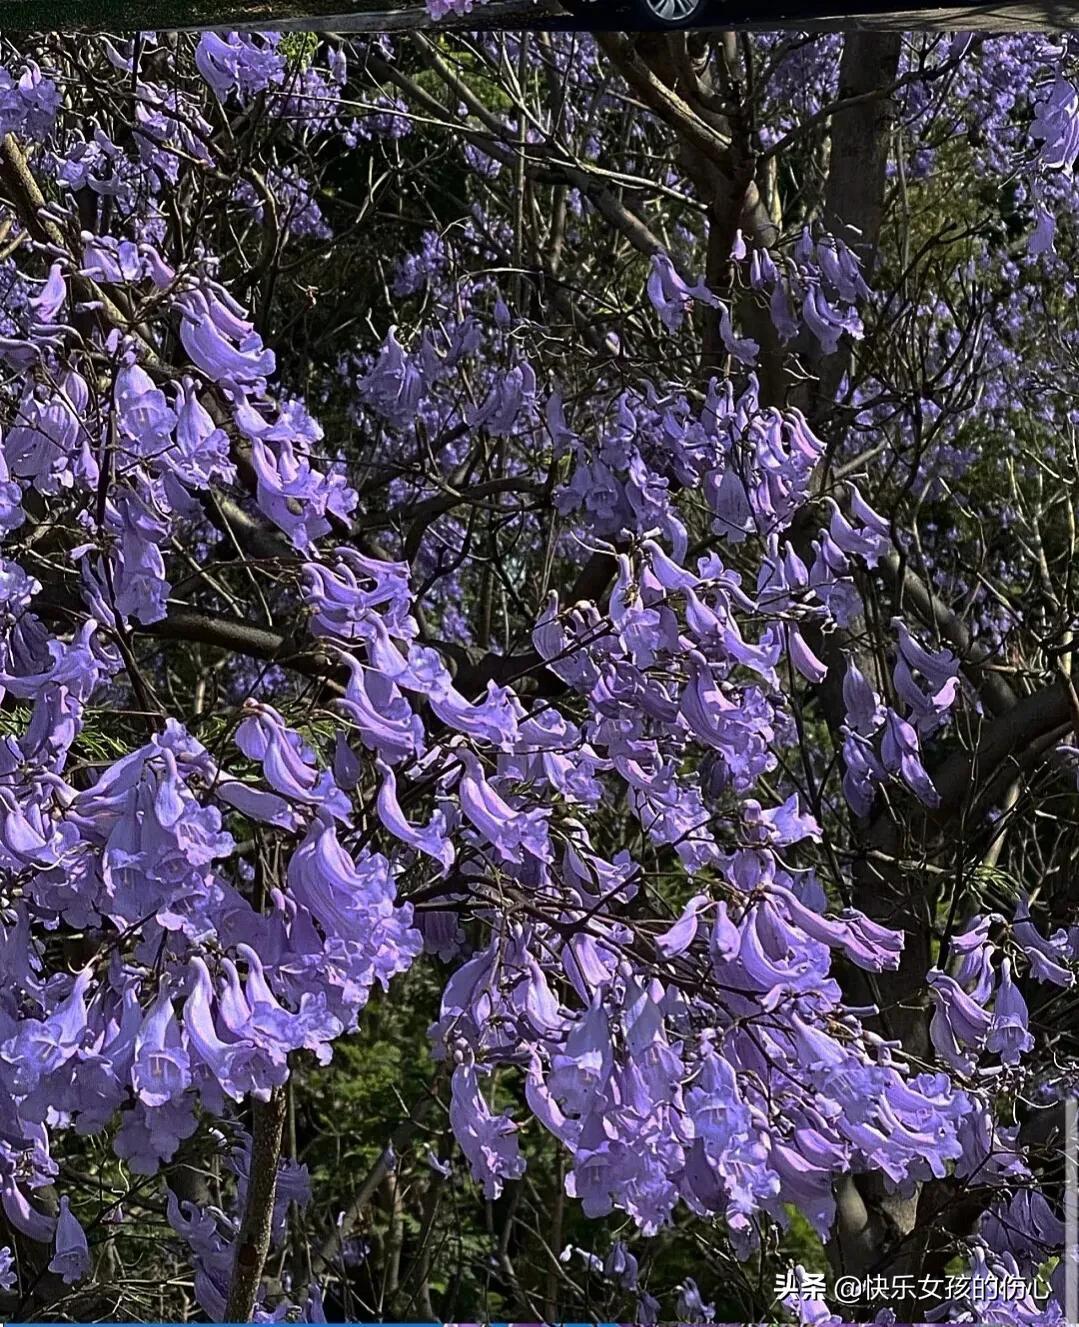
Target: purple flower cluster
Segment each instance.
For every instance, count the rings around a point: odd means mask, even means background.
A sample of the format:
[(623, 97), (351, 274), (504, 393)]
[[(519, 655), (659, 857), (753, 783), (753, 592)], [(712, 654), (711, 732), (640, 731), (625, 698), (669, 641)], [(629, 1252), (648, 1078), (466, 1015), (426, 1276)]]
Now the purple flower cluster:
[[(526, 1172), (525, 1122), (536, 1121), (565, 1151), (568, 1195), (593, 1219), (623, 1212), (648, 1237), (686, 1214), (722, 1222), (742, 1259), (796, 1210), (824, 1240), (836, 1224), (836, 1181), (870, 1172), (901, 1196), (937, 1179), (998, 1186), (970, 1252), (975, 1268), (1031, 1270), (1063, 1236), (996, 1090), (1023, 1084), (1035, 1045), (1024, 989), (1074, 984), (1076, 930), (1041, 934), (1028, 905), (959, 920), (924, 974), (932, 1060), (911, 1057), (847, 991), (848, 973), (894, 974), (911, 947), (901, 925), (832, 901), (833, 825), (872, 821), (886, 805), (922, 819), (942, 803), (927, 749), (976, 708), (961, 656), (866, 596), (898, 536), (855, 482), (830, 480), (830, 448), (798, 407), (770, 403), (737, 310), (665, 252), (650, 254), (644, 323), (669, 347), (696, 304), (715, 320), (730, 372), (694, 387), (604, 364), (583, 395), (549, 369), (540, 332), (491, 274), (515, 237), (506, 219), (474, 210), (449, 236), (427, 227), (391, 273), (388, 316), (372, 340), (341, 349), (339, 388), (386, 482), (391, 521), (356, 477), (362, 468), (279, 377), (285, 348), (230, 280), (219, 236), (178, 252), (169, 208), (187, 171), (216, 169), (217, 123), (266, 103), (280, 156), (221, 194), (229, 223), (329, 239), (333, 206), (300, 164), (318, 134), (338, 133), (349, 146), (405, 132), (405, 106), (382, 95), (362, 121), (340, 118), (351, 62), (341, 50), (296, 70), (279, 36), (202, 33), (185, 79), (145, 81), (134, 44), (108, 50), (139, 104), (133, 140), (61, 113), (56, 83), (34, 65), (0, 76), (0, 117), (54, 186), (42, 233), (21, 246), (4, 309), (0, 529), (20, 557), (0, 565), (0, 940), (0, 1204), (13, 1229), (52, 1248), (50, 1269), (72, 1285), (89, 1275), (91, 1246), (66, 1194), (50, 1219), (30, 1199), (59, 1175), (54, 1139), (102, 1134), (133, 1174), (155, 1175), (208, 1120), (224, 1128), (236, 1205), (228, 1212), (167, 1198), (168, 1225), (189, 1250), (200, 1307), (222, 1317), (253, 1160), (238, 1110), (270, 1099), (298, 1067), (325, 1066), (366, 1005), (427, 953), (451, 965), (429, 1037), (449, 1079), (448, 1121), (473, 1178), (491, 1201)], [(779, 346), (832, 356), (859, 339), (874, 298), (856, 254), (835, 236), (808, 227), (771, 249), (735, 241), (737, 295), (767, 309)], [(519, 535), (505, 566), (535, 550), (607, 575), (603, 591), (579, 599), (542, 587), (524, 610), (519, 670), (469, 626), (478, 581), (496, 563), (468, 507)], [(190, 610), (203, 637), (238, 641), (262, 670), (232, 669), (233, 710), (214, 739), (170, 702), (174, 677), (134, 649)], [(1071, 170), (1076, 154), (1074, 89), (1059, 79), (1036, 112), (1041, 171)], [(142, 727), (120, 750), (88, 747), (93, 709), (117, 698)], [(805, 729), (826, 686), (842, 704), (832, 761), (810, 750)], [(633, 1253), (619, 1243), (597, 1270), (656, 1316)], [(306, 1169), (281, 1162), (271, 1238), (283, 1245), (288, 1205), (309, 1199)], [(324, 1320), (317, 1286), (295, 1307), (261, 1289), (255, 1320)], [(279, 872), (254, 888), (238, 842), (253, 833), (273, 845)], [(235, 610), (232, 571), (274, 599), (258, 627)], [(56, 962), (50, 939), (73, 931), (101, 941), (76, 971)], [(850, 415), (871, 432), (891, 424), (863, 382)], [(682, 1282), (679, 1312), (703, 1320), (714, 1314), (695, 1281)], [(828, 94), (836, 45), (826, 40), (807, 96)], [(614, 361), (643, 334), (631, 319), (603, 342)], [(503, 182), (480, 149), (468, 144), (479, 191)], [(950, 310), (924, 305), (950, 359)], [(579, 77), (607, 110), (591, 49)], [(249, 533), (259, 553), (215, 575)], [(49, 550), (46, 512), (63, 527), (62, 560)], [(308, 710), (295, 703), (295, 676), (320, 689)], [(594, 221), (578, 195), (566, 214), (584, 229)], [(777, 65), (776, 86), (792, 81), (793, 53)], [(856, 648), (872, 608), (872, 648)], [(506, 600), (526, 596), (506, 572)], [(0, 1288), (14, 1276), (0, 1250)]]

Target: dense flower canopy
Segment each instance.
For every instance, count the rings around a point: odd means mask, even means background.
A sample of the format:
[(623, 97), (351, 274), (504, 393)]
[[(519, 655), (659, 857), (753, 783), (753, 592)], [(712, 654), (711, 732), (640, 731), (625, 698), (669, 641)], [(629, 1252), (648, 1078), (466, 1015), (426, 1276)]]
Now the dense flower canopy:
[[(536, 1147), (558, 1154), (558, 1197), (608, 1232), (587, 1271), (638, 1317), (712, 1315), (710, 1285), (650, 1286), (639, 1262), (668, 1232), (705, 1232), (719, 1264), (758, 1288), (787, 1231), (808, 1231), (838, 1270), (912, 1272), (954, 1263), (1001, 1278), (1052, 1272), (1063, 1242), (1058, 1174), (1046, 1138), (1077, 1068), (1069, 1035), (1079, 938), (1068, 882), (1075, 801), (1075, 344), (1072, 215), (1079, 112), (1067, 51), (1046, 37), (791, 37), (358, 39), (144, 33), (134, 39), (48, 36), (6, 47), (0, 79), (0, 532), (0, 1080), (0, 1200), (9, 1237), (0, 1282), (22, 1308), (88, 1283), (144, 1203), (183, 1245), (203, 1313), (321, 1321), (342, 1276), (343, 1226), (314, 1259), (294, 1217), (315, 1196), (296, 1148), (282, 1150), (283, 1105), (423, 969), (433, 974), (429, 1095), (451, 1139), (427, 1168), (499, 1204), (532, 1178)], [(936, 1297), (933, 1320), (1060, 1322), (1063, 1270), (1046, 1299)], [(86, 1139), (130, 1200), (70, 1187)], [(805, 1322), (840, 1321), (797, 1290), (777, 1309)], [(504, 1245), (494, 1260), (507, 1303), (529, 1310)], [(185, 1189), (176, 1176), (210, 1159), (214, 1192)], [(572, 1278), (569, 1242), (547, 1275)]]

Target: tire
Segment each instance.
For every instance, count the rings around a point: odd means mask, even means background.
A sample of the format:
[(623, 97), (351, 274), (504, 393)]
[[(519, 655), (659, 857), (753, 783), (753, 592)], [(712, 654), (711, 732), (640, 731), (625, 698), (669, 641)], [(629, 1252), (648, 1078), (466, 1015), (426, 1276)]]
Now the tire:
[(707, 19), (712, 8), (711, 0), (629, 0), (627, 8), (630, 19), (649, 29), (677, 30), (700, 25)]
[(625, 24), (632, 29), (638, 25), (647, 30), (678, 30), (702, 24), (714, 7), (713, 0), (558, 0), (559, 6), (591, 28), (601, 13), (609, 20), (617, 14), (616, 22)]

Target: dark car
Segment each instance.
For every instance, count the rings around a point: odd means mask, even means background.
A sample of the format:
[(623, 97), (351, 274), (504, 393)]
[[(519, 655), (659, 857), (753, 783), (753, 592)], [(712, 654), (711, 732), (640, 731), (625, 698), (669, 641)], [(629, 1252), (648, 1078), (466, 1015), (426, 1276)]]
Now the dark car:
[(594, 22), (602, 15), (604, 19), (615, 15), (631, 27), (636, 21), (649, 28), (679, 29), (701, 24), (717, 7), (716, 0), (626, 0), (612, 4), (612, 0), (559, 0), (563, 7), (585, 22)]

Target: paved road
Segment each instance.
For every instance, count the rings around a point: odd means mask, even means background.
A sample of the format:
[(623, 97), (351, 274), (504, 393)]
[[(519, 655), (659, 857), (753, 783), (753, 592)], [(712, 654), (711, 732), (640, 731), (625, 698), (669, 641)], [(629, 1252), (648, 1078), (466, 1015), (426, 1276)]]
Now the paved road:
[[(431, 26), (423, 0), (353, 0), (345, 13), (343, 0), (0, 0), (0, 30), (105, 28), (115, 31), (136, 28), (203, 27), (356, 32), (404, 31)], [(970, 5), (912, 3), (898, 10), (892, 0), (762, 0), (728, 0), (720, 12), (722, 27), (766, 30), (789, 29), (824, 31), (849, 28), (974, 30), (1007, 32), (1041, 28), (1053, 31), (1079, 30), (1079, 0), (1035, 0), (1034, 4), (1002, 0)], [(582, 24), (559, 10), (556, 0), (491, 0), (468, 15), (443, 19), (436, 28), (463, 30), (513, 28), (575, 30)], [(603, 18), (606, 0), (597, 0), (595, 28), (619, 29), (618, 16)]]

